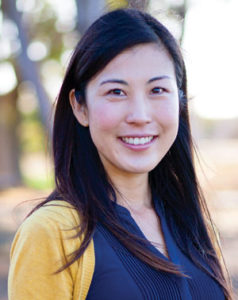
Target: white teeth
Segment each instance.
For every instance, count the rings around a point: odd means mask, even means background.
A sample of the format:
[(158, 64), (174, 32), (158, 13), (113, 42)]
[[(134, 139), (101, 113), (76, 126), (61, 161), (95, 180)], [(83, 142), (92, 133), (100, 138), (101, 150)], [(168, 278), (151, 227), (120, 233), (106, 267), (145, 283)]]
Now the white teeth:
[(122, 140), (127, 143), (129, 144), (136, 145), (142, 145), (150, 142), (153, 138), (153, 136), (150, 136), (146, 137), (139, 138), (139, 137), (134, 138), (130, 137), (131, 138), (126, 137), (122, 137)]

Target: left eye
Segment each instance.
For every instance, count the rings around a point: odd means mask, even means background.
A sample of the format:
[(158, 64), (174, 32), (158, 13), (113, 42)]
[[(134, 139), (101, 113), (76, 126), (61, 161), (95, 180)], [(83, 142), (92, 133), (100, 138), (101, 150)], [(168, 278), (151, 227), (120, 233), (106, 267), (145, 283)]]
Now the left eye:
[(113, 89), (109, 91), (108, 94), (121, 96), (125, 94), (124, 93), (121, 89)]
[(156, 87), (152, 89), (152, 93), (155, 94), (161, 94), (166, 91), (165, 90), (165, 89), (160, 87)]

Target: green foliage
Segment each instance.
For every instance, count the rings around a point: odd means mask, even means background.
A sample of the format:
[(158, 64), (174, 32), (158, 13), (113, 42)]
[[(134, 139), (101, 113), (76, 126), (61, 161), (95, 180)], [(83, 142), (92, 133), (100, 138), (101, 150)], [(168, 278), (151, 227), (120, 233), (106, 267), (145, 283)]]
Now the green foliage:
[[(48, 140), (41, 122), (37, 111), (30, 114), (21, 114), (21, 121), (20, 125), (18, 129), (18, 134), (20, 142), (21, 162), (21, 172), (23, 184), (28, 187), (39, 190), (52, 189), (54, 188), (54, 177), (52, 169), (49, 173), (45, 159), (45, 157), (48, 153), (47, 148)], [(46, 170), (43, 173), (42, 169)]]
[(118, 9), (119, 8), (123, 8), (128, 6), (128, 1), (124, 0), (107, 0), (107, 4), (108, 4), (110, 10)]
[(20, 146), (21, 152), (25, 153), (28, 152), (33, 152), (46, 151), (47, 139), (45, 135), (45, 133), (39, 118), (38, 112), (34, 112), (26, 115), (22, 115), (21, 121), (20, 125), (18, 129), (18, 134), (20, 141)]
[(54, 180), (53, 175), (51, 176), (39, 178), (37, 178), (26, 176), (23, 173), (23, 181), (24, 185), (30, 188), (36, 189), (39, 190), (46, 190), (48, 189), (53, 190), (54, 186)]

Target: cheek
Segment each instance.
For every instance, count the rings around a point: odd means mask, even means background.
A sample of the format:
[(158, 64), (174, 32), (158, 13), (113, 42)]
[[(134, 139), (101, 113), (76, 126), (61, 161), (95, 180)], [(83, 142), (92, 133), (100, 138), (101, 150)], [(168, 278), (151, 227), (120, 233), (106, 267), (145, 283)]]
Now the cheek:
[(158, 112), (158, 119), (163, 127), (166, 129), (176, 130), (177, 132), (179, 120), (179, 108), (178, 101), (176, 101), (172, 102), (164, 103), (164, 105), (160, 107), (159, 111)]
[(112, 130), (118, 127), (119, 115), (118, 117), (117, 110), (109, 105), (99, 105), (91, 108), (89, 115), (89, 123), (90, 131), (97, 132), (97, 134), (98, 134)]

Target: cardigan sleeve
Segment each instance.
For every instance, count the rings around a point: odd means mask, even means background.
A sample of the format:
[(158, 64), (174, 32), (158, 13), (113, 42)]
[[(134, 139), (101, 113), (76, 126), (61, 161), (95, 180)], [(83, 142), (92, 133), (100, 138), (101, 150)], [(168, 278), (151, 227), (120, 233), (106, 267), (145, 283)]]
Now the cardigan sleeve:
[(91, 256), (89, 257), (87, 249), (81, 258), (64, 270), (58, 273), (54, 273), (67, 262), (68, 255), (72, 253), (80, 247), (81, 238), (75, 238), (76, 230), (75, 228), (79, 223), (77, 215), (73, 208), (66, 205), (59, 204), (60, 201), (54, 201), (53, 204), (40, 208), (23, 222), (16, 234), (11, 248), (8, 287), (9, 300), (26, 300), (30, 299), (39, 300), (50, 300), (55, 299), (59, 300), (80, 299), (84, 299), (79, 294), (86, 294), (90, 284), (94, 267), (92, 244), (89, 249)]

